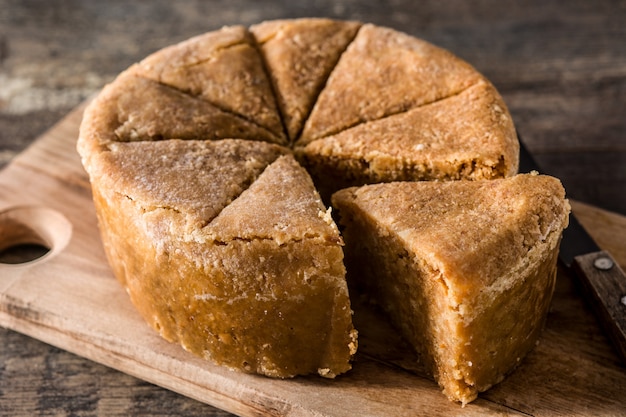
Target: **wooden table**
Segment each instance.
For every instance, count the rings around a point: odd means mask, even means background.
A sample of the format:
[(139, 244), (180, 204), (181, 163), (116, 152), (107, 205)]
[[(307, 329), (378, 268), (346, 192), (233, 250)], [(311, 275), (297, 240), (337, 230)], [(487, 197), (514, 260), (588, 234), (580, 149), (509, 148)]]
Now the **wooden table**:
[[(308, 2), (284, 1), (271, 6), (251, 0), (223, 2), (180, 2), (157, 1), (140, 3), (81, 1), (24, 2), (0, 0), (0, 164), (4, 165), (71, 110), (127, 66), (156, 49), (225, 24), (251, 24), (265, 19), (306, 16), (325, 16), (354, 19), (390, 26), (439, 44), (472, 63), (493, 81), (505, 98), (524, 141), (537, 158), (544, 171), (562, 179), (570, 198), (626, 216), (626, 17), (626, 1), (562, 2), (548, 0), (528, 2), (479, 2), (443, 1), (428, 3), (401, 0), (387, 4), (375, 2), (332, 1)], [(0, 415), (26, 416), (37, 415), (229, 415), (224, 412), (8, 330), (0, 329)], [(580, 204), (576, 210), (604, 247), (619, 252), (623, 268), (626, 249), (623, 217)], [(558, 290), (565, 297), (580, 297), (567, 280), (562, 280)], [(593, 333), (602, 355), (612, 356), (600, 334)], [(582, 302), (567, 306), (586, 308)], [(595, 326), (592, 319), (580, 325)]]

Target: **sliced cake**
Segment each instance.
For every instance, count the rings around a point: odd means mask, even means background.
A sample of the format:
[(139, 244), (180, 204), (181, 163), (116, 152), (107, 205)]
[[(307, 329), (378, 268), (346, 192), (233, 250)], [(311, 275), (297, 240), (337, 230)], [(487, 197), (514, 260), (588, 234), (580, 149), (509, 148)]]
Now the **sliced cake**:
[(260, 46), (277, 94), (277, 98), (289, 137), (292, 141), (296, 139), (330, 73), (348, 45), (354, 38), (361, 24), (357, 22), (341, 21), (319, 18), (278, 20), (263, 22), (250, 28)]
[(450, 53), (427, 42), (394, 30), (365, 23), (360, 29), (355, 39), (349, 46), (332, 72), (313, 109), (306, 122), (298, 144), (303, 146), (313, 140), (336, 133), (364, 122), (372, 121), (457, 94), (483, 78), (472, 66)]
[[(86, 109), (77, 146), (91, 182), (103, 242), (111, 267), (145, 320), (166, 338), (205, 358), (234, 369), (280, 378), (313, 373), (332, 378), (348, 370), (357, 347), (357, 333), (352, 324), (341, 236), (322, 200), (344, 186), (391, 182), (336, 192), (334, 200), (346, 225), (348, 274), (379, 298), (395, 324), (423, 356), (449, 397), (465, 403), (502, 378), (535, 343), (552, 291), (556, 247), (568, 210), (559, 181), (543, 176), (516, 176), (519, 148), (511, 117), (496, 89), (470, 65), (441, 48), (397, 31), (369, 24), (314, 18), (264, 22), (250, 27), (224, 27), (155, 52), (119, 75)], [(528, 319), (511, 320), (516, 313)]]
[(490, 179), (510, 176), (517, 173), (518, 165), (519, 144), (512, 119), (504, 102), (494, 87), (488, 81), (479, 81), (458, 94), (371, 122), (364, 123), (330, 136), (312, 141), (305, 146), (294, 148), (299, 159), (312, 175), (322, 195), (326, 197), (341, 188), (374, 183), (396, 181)]
[(214, 325), (232, 336), (233, 342), (221, 345), (223, 358), (217, 358), (233, 367), (241, 366), (232, 358), (239, 348), (247, 370), (271, 376), (287, 377), (299, 374), (316, 373), (325, 377), (333, 377), (350, 369), (350, 361), (357, 348), (357, 333), (352, 324), (352, 317), (343, 261), (343, 241), (329, 211), (323, 204), (308, 174), (291, 156), (284, 156), (269, 166), (253, 185), (221, 212), (219, 216), (200, 232), (202, 237), (196, 240), (211, 242), (211, 265), (217, 265), (228, 290), (205, 288), (202, 298), (205, 310), (210, 312), (221, 311), (224, 315)]
[(478, 181), (424, 182), (404, 182), (370, 185), (340, 191), (333, 195), (333, 204), (339, 211), (341, 224), (345, 226), (346, 256), (349, 279), (366, 290), (389, 316), (392, 322), (417, 351), (448, 397), (465, 404), (475, 399), (478, 393), (501, 381), (536, 344), (550, 303), (555, 283), (557, 254), (562, 231), (568, 223), (569, 206), (559, 180), (548, 176), (522, 174), (510, 178)]
[(356, 333), (353, 328), (343, 263), (342, 240), (305, 171), (280, 147), (262, 142), (235, 140), (205, 141), (164, 140), (157, 142), (115, 143), (92, 159), (89, 167), (105, 250), (115, 274), (125, 287), (139, 312), (167, 340), (178, 342), (187, 350), (230, 368), (277, 377), (290, 377), (298, 374), (317, 373), (328, 378), (350, 370), (350, 360), (356, 349)]
[(244, 26), (232, 26), (203, 34), (156, 52), (143, 60), (132, 69), (137, 74), (177, 89), (192, 96), (201, 98), (221, 109), (235, 114), (272, 132), (282, 144), (287, 144), (287, 139), (268, 75), (253, 37)]
[(165, 139), (187, 139), (210, 140), (234, 138), (265, 141), (279, 144), (283, 142), (268, 130), (237, 115), (223, 110), (206, 101), (149, 79), (137, 76), (132, 68), (119, 76), (102, 91), (87, 110), (84, 118), (90, 122), (83, 125), (83, 133), (91, 140), (79, 142), (81, 146), (99, 146), (103, 144), (120, 141), (155, 141)]

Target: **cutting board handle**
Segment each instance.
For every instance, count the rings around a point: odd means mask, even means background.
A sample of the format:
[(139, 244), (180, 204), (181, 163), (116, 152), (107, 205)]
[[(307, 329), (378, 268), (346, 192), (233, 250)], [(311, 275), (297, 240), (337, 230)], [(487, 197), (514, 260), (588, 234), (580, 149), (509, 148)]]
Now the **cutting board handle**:
[(0, 263), (0, 268), (9, 267), (13, 268), (26, 265), (54, 256), (66, 247), (72, 235), (72, 224), (65, 216), (56, 210), (41, 206), (14, 206), (0, 211), (0, 252), (16, 246), (31, 244), (41, 246), (47, 249), (47, 253), (43, 256), (32, 261), (18, 264), (8, 264)]

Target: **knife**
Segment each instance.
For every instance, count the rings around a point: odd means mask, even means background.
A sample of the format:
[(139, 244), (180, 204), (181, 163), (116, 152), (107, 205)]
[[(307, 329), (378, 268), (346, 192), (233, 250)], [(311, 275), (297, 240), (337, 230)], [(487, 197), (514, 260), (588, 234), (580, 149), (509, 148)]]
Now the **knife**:
[[(569, 225), (563, 232), (559, 255), (560, 262), (573, 273), (579, 282), (585, 298), (592, 308), (605, 332), (612, 342), (623, 364), (626, 364), (626, 275), (608, 251), (601, 249), (577, 220), (570, 212)], [(531, 155), (520, 138), (520, 172), (541, 171)]]

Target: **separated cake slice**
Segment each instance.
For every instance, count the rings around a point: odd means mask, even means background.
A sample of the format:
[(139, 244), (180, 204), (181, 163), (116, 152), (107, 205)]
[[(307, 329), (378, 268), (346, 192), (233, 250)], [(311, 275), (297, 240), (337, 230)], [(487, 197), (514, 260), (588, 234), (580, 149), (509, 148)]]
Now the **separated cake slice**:
[(341, 21), (319, 18), (309, 18), (299, 19), (267, 21), (250, 27), (259, 44), (275, 88), (278, 103), (291, 141), (295, 140), (302, 128), (304, 121), (310, 112), (331, 71), (348, 45), (354, 38), (361, 24), (357, 22)]
[(187, 94), (204, 99), (221, 109), (235, 114), (268, 130), (277, 138), (275, 142), (287, 145), (287, 140), (282, 122), (269, 79), (254, 39), (244, 26), (232, 26), (198, 36), (156, 52), (143, 60), (132, 69), (136, 74), (175, 88)]
[(365, 24), (342, 56), (329, 78), (306, 122), (298, 144), (305, 145), (313, 140), (336, 133), (364, 122), (375, 120), (398, 113), (457, 94), (483, 78), (472, 66), (447, 51), (424, 41), (391, 29)]
[(337, 134), (316, 140), (295, 149), (297, 157), (309, 171), (324, 198), (341, 188), (381, 182), (400, 181), (476, 179), (490, 179), (511, 176), (518, 172), (519, 144), (512, 119), (504, 102), (494, 87), (488, 81), (480, 81), (456, 95), (378, 120), (361, 124)]
[(341, 223), (345, 226), (346, 256), (349, 278), (368, 289), (404, 336), (415, 348), (449, 398), (464, 404), (474, 400), (478, 393), (501, 381), (536, 344), (551, 300), (555, 283), (557, 254), (562, 231), (568, 223), (569, 206), (559, 180), (548, 176), (522, 174), (510, 178), (478, 181), (424, 182), (404, 182), (370, 185), (340, 191), (333, 195), (333, 203), (340, 213)]

